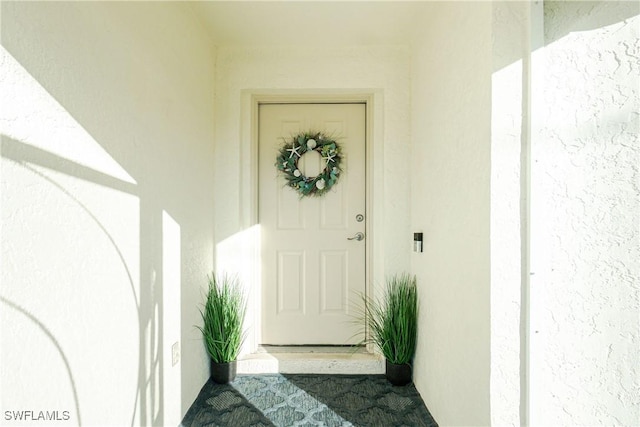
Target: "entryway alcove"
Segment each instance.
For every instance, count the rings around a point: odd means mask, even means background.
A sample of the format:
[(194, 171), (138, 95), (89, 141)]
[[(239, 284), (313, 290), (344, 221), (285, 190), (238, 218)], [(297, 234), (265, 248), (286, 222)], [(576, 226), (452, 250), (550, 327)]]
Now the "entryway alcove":
[[(319, 90), (282, 90), (277, 91), (257, 90), (242, 91), (241, 117), (243, 138), (240, 151), (246, 158), (241, 167), (241, 202), (245, 232), (243, 236), (229, 239), (218, 245), (218, 264), (222, 266), (237, 265), (238, 256), (243, 260), (242, 275), (251, 296), (249, 303), (249, 335), (238, 365), (238, 373), (280, 372), (295, 373), (361, 373), (378, 374), (384, 372), (383, 358), (364, 347), (354, 349), (351, 345), (365, 339), (354, 326), (352, 313), (360, 294), (374, 291), (382, 280), (372, 280), (376, 273), (375, 260), (381, 260), (382, 249), (374, 228), (380, 221), (383, 206), (372, 203), (380, 192), (381, 161), (376, 156), (382, 142), (380, 118), (384, 107), (380, 90), (333, 89)], [(321, 132), (337, 140), (345, 154), (344, 174), (340, 178), (340, 184), (324, 197), (303, 200), (290, 188), (285, 188), (274, 163), (278, 145), (291, 136), (311, 129)], [(310, 338), (303, 331), (300, 337), (264, 335), (265, 321), (265, 311), (283, 312), (280, 329), (303, 322), (298, 313), (304, 303), (310, 306), (305, 312), (315, 311), (317, 317), (308, 319), (307, 328), (325, 325), (326, 333)], [(315, 300), (307, 300), (310, 287), (285, 289), (286, 284), (273, 282), (272, 275), (280, 277), (287, 274), (266, 267), (262, 256), (267, 253), (273, 254), (270, 263), (284, 269), (287, 260), (296, 262), (292, 267), (296, 278), (305, 267), (311, 271), (304, 280), (314, 283)], [(260, 116), (273, 109), (284, 110), (282, 122), (272, 126), (274, 135), (260, 136)], [(301, 230), (290, 239), (289, 248), (271, 249), (265, 242), (266, 236), (279, 230), (288, 235), (294, 230)], [(327, 248), (316, 249), (302, 226), (313, 220)], [(311, 259), (318, 259), (319, 265), (300, 264), (305, 251), (315, 251)], [(350, 120), (343, 112), (351, 110), (360, 115), (359, 124)], [(358, 231), (367, 237), (361, 241), (349, 238)], [(275, 290), (271, 292), (264, 287), (270, 281)], [(260, 146), (267, 137), (273, 146)], [(307, 106), (311, 107), (308, 114), (303, 111)], [(328, 232), (333, 233), (327, 242)], [(356, 256), (362, 259), (355, 264)]]

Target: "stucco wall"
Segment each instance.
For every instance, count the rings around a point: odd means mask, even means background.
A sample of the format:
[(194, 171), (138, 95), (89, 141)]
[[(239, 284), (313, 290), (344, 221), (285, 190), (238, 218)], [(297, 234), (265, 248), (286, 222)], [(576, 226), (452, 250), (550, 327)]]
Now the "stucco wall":
[[(278, 90), (306, 92), (339, 93), (344, 89), (379, 92), (378, 102), (381, 109), (374, 125), (380, 131), (368, 155), (373, 156), (374, 208), (376, 235), (373, 252), (377, 254), (371, 280), (374, 285), (383, 284), (386, 273), (410, 270), (409, 254), (412, 238), (409, 227), (409, 183), (411, 178), (408, 172), (410, 139), (410, 57), (408, 47), (376, 47), (331, 48), (323, 47), (218, 47), (216, 78), (216, 194), (227, 203), (216, 205), (216, 261), (218, 269), (242, 274), (246, 285), (252, 288), (253, 297), (260, 289), (246, 273), (256, 268), (250, 264), (258, 260), (247, 255), (245, 235), (251, 225), (247, 221), (246, 209), (252, 202), (247, 188), (253, 185), (249, 173), (251, 135), (243, 130), (243, 92), (252, 90), (277, 93)], [(255, 310), (250, 310), (249, 323), (254, 324)], [(260, 343), (250, 341), (249, 347)]]
[(486, 425), (490, 423), (489, 393), (490, 363), (490, 266), (489, 262), (491, 73), (492, 69), (491, 45), (492, 9), (490, 2), (466, 3), (449, 2), (440, 4), (434, 18), (416, 40), (413, 51), (412, 77), (411, 230), (424, 232), (424, 253), (412, 255), (412, 268), (418, 279), (421, 309), (419, 329), (420, 333), (415, 364), (415, 384), (437, 421), (442, 425)]
[[(194, 325), (198, 322), (197, 304), (201, 301), (200, 291), (212, 266), (213, 206), (213, 52), (206, 35), (188, 9), (176, 3), (60, 3), (2, 2), (2, 47), (0, 61), (2, 156), (2, 281), (0, 289), (2, 363), (0, 379), (2, 422), (11, 425), (16, 414), (7, 419), (5, 411), (52, 411), (69, 421), (55, 421), (56, 425), (177, 425), (208, 376), (206, 355)], [(183, 345), (181, 362), (172, 368), (170, 346), (177, 341)]]
[(640, 419), (640, 318), (640, 143), (639, 138), (640, 84), (640, 5), (636, 2), (547, 2), (545, 6), (544, 23), (546, 46), (534, 53), (534, 122), (532, 146), (532, 209), (531, 358), (531, 425), (637, 425)]

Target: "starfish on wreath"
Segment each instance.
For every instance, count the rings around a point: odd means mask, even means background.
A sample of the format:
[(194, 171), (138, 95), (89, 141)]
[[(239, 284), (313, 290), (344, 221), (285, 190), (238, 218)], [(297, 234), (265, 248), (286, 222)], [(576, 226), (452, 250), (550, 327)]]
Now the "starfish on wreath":
[(326, 160), (326, 165), (328, 166), (330, 162), (335, 162), (335, 153), (328, 152), (326, 157), (323, 158)]
[(289, 158), (291, 158), (294, 154), (298, 156), (299, 157), (301, 157), (301, 154), (297, 151), (302, 147), (300, 146), (295, 147), (295, 143), (291, 146), (293, 147), (286, 150), (290, 152)]

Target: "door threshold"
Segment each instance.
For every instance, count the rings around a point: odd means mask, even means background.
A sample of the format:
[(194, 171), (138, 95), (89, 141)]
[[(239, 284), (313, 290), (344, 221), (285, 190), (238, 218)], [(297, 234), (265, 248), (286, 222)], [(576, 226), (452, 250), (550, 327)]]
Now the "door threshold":
[(363, 353), (368, 353), (366, 347), (353, 345), (276, 345), (260, 345), (255, 353), (268, 353), (272, 354), (285, 353), (336, 353), (340, 354)]
[(238, 374), (253, 374), (268, 373), (313, 374), (383, 374), (385, 370), (384, 359), (381, 355), (368, 352), (365, 347), (343, 346), (273, 346), (263, 345), (254, 353), (239, 358), (237, 368)]

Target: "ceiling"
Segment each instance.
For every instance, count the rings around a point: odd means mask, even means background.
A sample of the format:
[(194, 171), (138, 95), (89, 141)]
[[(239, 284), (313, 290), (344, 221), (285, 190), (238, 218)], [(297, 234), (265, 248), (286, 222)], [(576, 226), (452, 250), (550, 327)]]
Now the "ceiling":
[(216, 45), (221, 46), (283, 46), (292, 45), (325, 46), (396, 45), (410, 44), (412, 36), (424, 23), (430, 8), (435, 4), (427, 1), (236, 1), (201, 1), (190, 3), (194, 11), (202, 20)]

